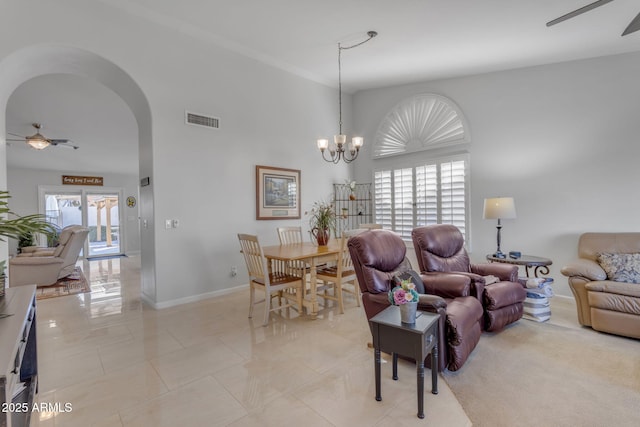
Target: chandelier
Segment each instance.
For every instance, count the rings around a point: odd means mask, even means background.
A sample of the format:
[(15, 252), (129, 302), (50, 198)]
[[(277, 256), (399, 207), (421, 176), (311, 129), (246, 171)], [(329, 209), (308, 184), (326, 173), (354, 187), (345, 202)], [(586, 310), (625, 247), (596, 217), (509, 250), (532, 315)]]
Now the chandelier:
[[(338, 60), (339, 94), (339, 134), (334, 136), (334, 143), (330, 146), (329, 139), (317, 139), (317, 146), (321, 153), (324, 160), (336, 164), (342, 159), (345, 163), (349, 163), (353, 161), (357, 158), (360, 149), (363, 145), (364, 141), (363, 137), (353, 136), (347, 152), (346, 141), (347, 136), (342, 133), (342, 102), (341, 69), (341, 54), (342, 50), (352, 49), (361, 45), (367, 42), (379, 34), (375, 31), (369, 31), (367, 34), (368, 38), (362, 42), (349, 46), (343, 46), (338, 42)], [(331, 156), (329, 159), (325, 155), (327, 148)]]

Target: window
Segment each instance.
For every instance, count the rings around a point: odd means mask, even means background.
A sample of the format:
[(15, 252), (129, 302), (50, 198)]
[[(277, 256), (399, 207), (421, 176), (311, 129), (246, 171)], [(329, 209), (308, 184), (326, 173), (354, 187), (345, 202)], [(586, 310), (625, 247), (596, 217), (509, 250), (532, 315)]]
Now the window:
[(466, 180), (468, 165), (468, 155), (429, 160), (415, 166), (374, 171), (374, 189), (375, 221), (385, 228), (395, 231), (404, 239), (410, 240), (413, 227), (441, 223), (446, 223), (456, 225), (466, 238), (467, 218), (468, 186)]

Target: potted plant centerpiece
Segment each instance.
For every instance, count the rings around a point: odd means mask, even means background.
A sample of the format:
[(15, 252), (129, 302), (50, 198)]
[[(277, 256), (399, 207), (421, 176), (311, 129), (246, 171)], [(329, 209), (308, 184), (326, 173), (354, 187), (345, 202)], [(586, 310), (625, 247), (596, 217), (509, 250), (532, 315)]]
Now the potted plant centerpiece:
[[(18, 239), (30, 233), (43, 233), (48, 235), (54, 231), (53, 227), (45, 221), (44, 215), (34, 214), (20, 217), (11, 211), (8, 206), (8, 200), (10, 196), (8, 191), (0, 191), (0, 241), (6, 241), (6, 238), (11, 238)], [(4, 296), (5, 282), (5, 272), (6, 260), (0, 260), (0, 296)]]
[(314, 202), (312, 209), (305, 214), (310, 215), (309, 223), (311, 232), (316, 239), (319, 246), (326, 246), (329, 240), (330, 235), (333, 230), (335, 235), (336, 221), (336, 217), (333, 204), (324, 202)]

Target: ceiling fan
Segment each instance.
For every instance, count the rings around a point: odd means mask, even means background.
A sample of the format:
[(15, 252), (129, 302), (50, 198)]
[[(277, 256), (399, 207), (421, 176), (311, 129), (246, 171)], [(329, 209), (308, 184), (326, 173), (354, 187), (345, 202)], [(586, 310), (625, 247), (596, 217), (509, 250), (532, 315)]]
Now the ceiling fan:
[[(613, 1), (614, 0), (599, 0), (582, 7), (566, 14), (546, 23), (546, 26), (549, 27), (584, 13), (596, 8), (604, 5)], [(630, 34), (636, 31), (640, 30), (640, 12), (630, 23), (623, 32), (622, 35), (623, 36)]]
[(36, 134), (29, 136), (24, 136), (15, 134), (8, 132), (8, 134), (17, 137), (21, 139), (7, 139), (7, 141), (25, 142), (27, 144), (31, 147), (37, 150), (42, 150), (48, 147), (49, 145), (54, 146), (58, 146), (70, 148), (76, 150), (80, 147), (70, 143), (70, 139), (51, 139), (47, 138), (40, 133), (41, 125), (38, 123), (33, 123), (32, 125), (36, 130)]

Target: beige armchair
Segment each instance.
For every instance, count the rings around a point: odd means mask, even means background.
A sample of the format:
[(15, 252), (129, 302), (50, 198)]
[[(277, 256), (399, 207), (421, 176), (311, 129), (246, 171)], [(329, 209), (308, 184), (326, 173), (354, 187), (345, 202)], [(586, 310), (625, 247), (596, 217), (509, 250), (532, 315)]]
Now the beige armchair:
[(58, 279), (68, 276), (74, 271), (76, 262), (89, 232), (88, 228), (78, 225), (72, 225), (64, 228), (60, 234), (59, 240), (60, 244), (54, 248), (44, 248), (23, 253), (9, 261), (9, 285), (13, 287), (22, 285), (33, 284), (43, 286), (55, 284)]
[[(627, 281), (624, 277), (617, 277), (611, 263), (606, 259), (611, 259), (612, 254), (617, 254), (618, 261), (627, 257), (637, 258), (640, 251), (640, 233), (585, 233), (580, 236), (578, 244), (578, 259), (564, 266), (561, 271), (568, 279), (570, 287), (576, 299), (578, 319), (580, 324), (600, 331), (629, 337), (640, 338), (640, 284)], [(630, 262), (626, 265), (621, 265), (618, 270), (628, 278), (640, 274), (637, 264)]]

